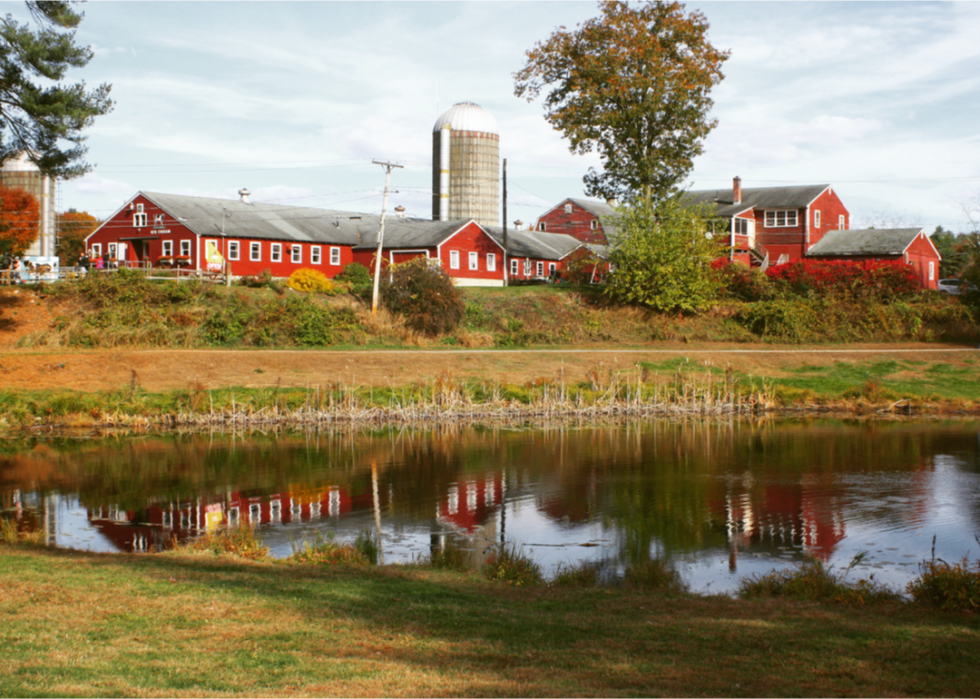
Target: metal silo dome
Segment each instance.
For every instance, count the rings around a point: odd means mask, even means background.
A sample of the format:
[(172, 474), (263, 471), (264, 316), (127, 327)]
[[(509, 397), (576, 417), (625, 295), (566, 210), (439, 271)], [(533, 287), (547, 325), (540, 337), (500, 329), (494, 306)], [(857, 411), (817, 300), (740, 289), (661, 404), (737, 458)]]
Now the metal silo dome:
[(438, 133), (443, 126), (448, 122), (454, 131), (471, 131), (499, 135), (499, 128), (496, 120), (490, 113), (480, 106), (471, 102), (462, 102), (455, 105), (440, 116), (436, 121), (433, 128), (433, 133)]
[(460, 102), (445, 112), (436, 120), (433, 130), (433, 220), (454, 220), (473, 219), (484, 225), (497, 226), (499, 221), (499, 128), (494, 117), (480, 106), (471, 102)]

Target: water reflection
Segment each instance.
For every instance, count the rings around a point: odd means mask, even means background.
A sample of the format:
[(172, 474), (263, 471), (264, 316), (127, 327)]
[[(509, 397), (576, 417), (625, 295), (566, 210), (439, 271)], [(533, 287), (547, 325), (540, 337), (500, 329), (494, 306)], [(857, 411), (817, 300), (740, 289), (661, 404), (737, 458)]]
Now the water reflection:
[(672, 559), (695, 589), (732, 590), (741, 576), (788, 564), (809, 553), (842, 568), (857, 552), (868, 551), (870, 572), (898, 587), (910, 578), (938, 534), (938, 554), (951, 561), (966, 555), (980, 526), (980, 453), (977, 423), (846, 423), (837, 421), (731, 422), (649, 422), (610, 427), (557, 427), (527, 430), (444, 427), (427, 430), (348, 431), (317, 434), (184, 435), (86, 440), (59, 439), (5, 444), (0, 459), (0, 505), (21, 529), (43, 531), (51, 544), (89, 550), (143, 552), (223, 526), (255, 525), (275, 555), (286, 555), (305, 538), (330, 531), (351, 539), (363, 530), (379, 530), (387, 562), (410, 561), (450, 542), (464, 545), (477, 565), (494, 542), (525, 544), (550, 573), (557, 565), (600, 560), (613, 568), (655, 557)]

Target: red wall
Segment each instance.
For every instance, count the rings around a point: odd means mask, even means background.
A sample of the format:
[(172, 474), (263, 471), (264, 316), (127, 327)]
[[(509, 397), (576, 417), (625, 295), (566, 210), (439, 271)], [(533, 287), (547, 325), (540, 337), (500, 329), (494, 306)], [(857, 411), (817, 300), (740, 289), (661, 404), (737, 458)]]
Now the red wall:
[[(845, 230), (849, 225), (849, 214), (832, 187), (820, 194), (809, 207), (796, 209), (798, 225), (794, 227), (779, 227), (765, 228), (765, 210), (755, 210), (756, 228), (756, 240), (769, 251), (771, 264), (775, 264), (781, 255), (786, 254), (791, 262), (804, 256), (807, 250), (807, 231), (809, 231), (809, 246), (815, 245), (828, 231), (838, 230), (838, 217), (843, 214), (845, 218)], [(815, 225), (816, 210), (821, 211), (821, 224), (818, 229)], [(771, 207), (777, 210), (793, 210), (792, 207)]]
[[(537, 230), (540, 230), (540, 223), (545, 222), (545, 233), (558, 233), (570, 235), (585, 243), (608, 244), (601, 222), (597, 223), (597, 230), (591, 230), (591, 221), (598, 220), (596, 216), (574, 203), (566, 200), (539, 218)], [(566, 205), (571, 205), (571, 213), (566, 213), (565, 209)]]
[[(443, 241), (438, 248), (438, 256), (444, 269), (449, 276), (457, 278), (499, 280), (503, 281), (503, 250), (476, 222), (471, 222), (449, 238)], [(472, 250), (478, 253), (478, 269), (474, 270), (469, 269), (469, 254)], [(489, 252), (496, 256), (496, 269), (492, 271), (487, 271), (487, 261), (486, 256)], [(450, 265), (451, 251), (459, 251), (459, 269), (451, 269)]]
[[(924, 233), (920, 233), (906, 251), (905, 258), (918, 272), (921, 284), (924, 289), (937, 290), (938, 286), (940, 260), (939, 256)], [(933, 272), (932, 279), (929, 278), (929, 262), (933, 262)]]
[[(821, 194), (810, 207), (810, 236), (809, 243), (812, 248), (827, 232), (840, 229), (838, 222), (840, 214), (844, 216), (844, 224), (843, 229), (848, 229), (850, 225), (849, 212), (831, 187)], [(815, 226), (816, 211), (820, 211), (821, 215), (820, 227)]]
[[(356, 260), (351, 246), (321, 243), (314, 244), (293, 242), (237, 238), (229, 238), (222, 242), (220, 238), (213, 238), (219, 242), (219, 249), (230, 264), (233, 276), (257, 275), (268, 269), (274, 277), (288, 278), (295, 270), (303, 268), (314, 269), (331, 278), (340, 273), (345, 265)], [(228, 260), (228, 242), (236, 241), (240, 243), (239, 260)], [(250, 246), (254, 241), (260, 244), (261, 260), (255, 261), (250, 260)], [(302, 260), (299, 264), (291, 262), (290, 247), (299, 246), (302, 251)], [(340, 249), (340, 262), (336, 265), (330, 264), (330, 250), (333, 246)], [(272, 262), (272, 244), (281, 244), (281, 262)], [(311, 251), (316, 245), (320, 247), (321, 256), (319, 264), (311, 263)], [(204, 236), (202, 240), (213, 239)], [(202, 241), (202, 256), (204, 246)]]

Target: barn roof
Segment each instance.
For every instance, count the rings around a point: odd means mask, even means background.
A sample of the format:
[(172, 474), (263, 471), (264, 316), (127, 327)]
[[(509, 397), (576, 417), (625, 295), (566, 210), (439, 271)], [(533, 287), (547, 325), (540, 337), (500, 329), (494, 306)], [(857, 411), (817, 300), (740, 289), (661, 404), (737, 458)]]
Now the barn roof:
[[(398, 249), (423, 248), (436, 247), (471, 222), (470, 220), (440, 221), (412, 218), (386, 217), (384, 237), (384, 247)], [(355, 248), (376, 248), (380, 217), (375, 217), (376, 222), (373, 228), (365, 233)]]
[(264, 203), (246, 203), (238, 200), (198, 197), (160, 193), (141, 192), (140, 194), (175, 218), (184, 226), (201, 236), (221, 236), (223, 227), (225, 237), (257, 238), (290, 241), (355, 245), (368, 230), (377, 230), (379, 217), (374, 215)]
[(715, 204), (718, 216), (733, 216), (751, 209), (784, 208), (805, 208), (831, 186), (828, 184), (777, 187), (743, 188), (740, 204), (733, 203), (733, 191), (731, 187), (720, 189), (690, 191), (686, 193), (687, 200), (697, 204)]
[(897, 229), (838, 230), (829, 232), (807, 252), (807, 256), (813, 257), (832, 256), (893, 256), (902, 255), (909, 246), (924, 229), (918, 228), (903, 228)]
[[(544, 232), (508, 229), (507, 252), (509, 256), (553, 260), (560, 260), (584, 244), (570, 235)], [(503, 246), (503, 229), (499, 227), (484, 227), (497, 243)]]

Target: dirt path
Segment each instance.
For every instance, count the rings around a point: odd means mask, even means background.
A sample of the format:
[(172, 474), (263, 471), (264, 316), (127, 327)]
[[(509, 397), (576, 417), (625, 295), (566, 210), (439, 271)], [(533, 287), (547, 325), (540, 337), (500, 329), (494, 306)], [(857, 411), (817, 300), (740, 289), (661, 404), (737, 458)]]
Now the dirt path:
[(335, 383), (366, 386), (404, 385), (433, 379), (447, 372), (456, 379), (473, 378), (520, 384), (542, 379), (553, 379), (563, 370), (567, 381), (580, 381), (590, 369), (628, 370), (640, 361), (658, 363), (680, 357), (695, 363), (726, 367), (750, 374), (779, 377), (802, 365), (822, 366), (840, 362), (920, 359), (926, 361), (975, 366), (978, 350), (960, 345), (913, 344), (799, 348), (795, 347), (728, 345), (661, 345), (647, 349), (479, 350), (311, 351), (187, 350), (97, 350), (59, 351), (13, 350), (0, 352), (0, 388), (23, 389), (66, 388), (89, 392), (117, 389), (129, 385), (134, 375), (142, 388), (153, 391), (178, 389), (197, 384), (206, 389), (230, 386), (314, 386)]

